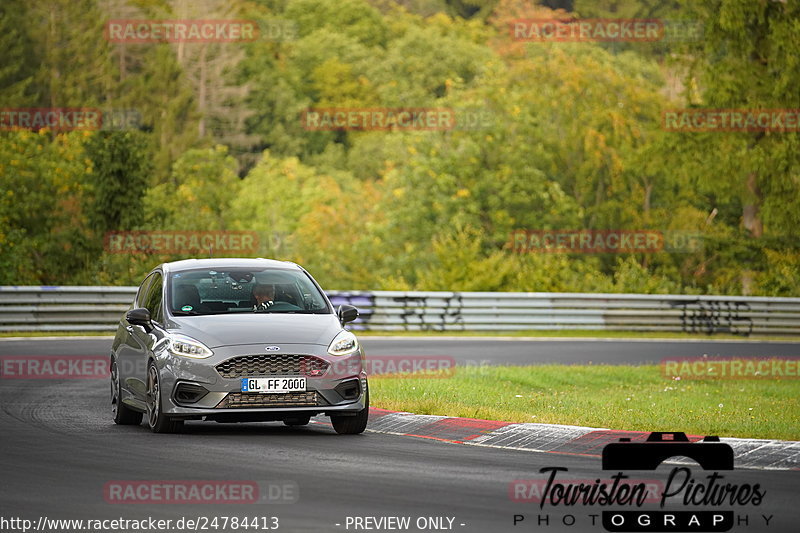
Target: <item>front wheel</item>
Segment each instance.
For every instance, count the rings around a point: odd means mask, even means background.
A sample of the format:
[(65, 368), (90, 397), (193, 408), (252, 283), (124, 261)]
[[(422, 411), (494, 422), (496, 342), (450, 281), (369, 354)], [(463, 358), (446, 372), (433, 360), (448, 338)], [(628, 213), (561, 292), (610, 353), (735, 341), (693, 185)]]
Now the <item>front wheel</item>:
[(149, 428), (155, 433), (174, 433), (179, 431), (183, 425), (183, 421), (177, 420), (173, 420), (163, 414), (161, 403), (161, 395), (159, 374), (155, 364), (152, 360), (148, 365), (147, 384), (147, 393), (146, 398), (148, 421)]
[(369, 393), (368, 389), (365, 395), (365, 407), (355, 416), (343, 416), (331, 415), (330, 419), (334, 430), (339, 434), (360, 434), (364, 432), (367, 426), (369, 411)]
[(143, 417), (143, 413), (134, 410), (125, 405), (122, 401), (121, 388), (121, 381), (118, 368), (116, 361), (112, 359), (111, 366), (111, 409), (114, 422), (119, 425), (137, 425), (141, 423)]

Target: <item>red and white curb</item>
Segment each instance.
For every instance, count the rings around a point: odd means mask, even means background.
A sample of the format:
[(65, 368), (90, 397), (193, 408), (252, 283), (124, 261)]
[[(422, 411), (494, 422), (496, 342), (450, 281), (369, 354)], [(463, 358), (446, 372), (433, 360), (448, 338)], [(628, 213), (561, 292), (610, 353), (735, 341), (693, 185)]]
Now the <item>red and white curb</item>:
[[(650, 433), (574, 426), (530, 423), (518, 423), (428, 415), (422, 415), (371, 408), (367, 431), (436, 440), (458, 444), (559, 454), (600, 457), (604, 446), (623, 437), (630, 438), (632, 442), (644, 441)], [(736, 469), (790, 470), (800, 470), (800, 442), (775, 440), (727, 438), (720, 438), (721, 442), (729, 444), (733, 449)], [(704, 436), (688, 435), (691, 441), (701, 440)], [(669, 462), (685, 462), (677, 459)]]

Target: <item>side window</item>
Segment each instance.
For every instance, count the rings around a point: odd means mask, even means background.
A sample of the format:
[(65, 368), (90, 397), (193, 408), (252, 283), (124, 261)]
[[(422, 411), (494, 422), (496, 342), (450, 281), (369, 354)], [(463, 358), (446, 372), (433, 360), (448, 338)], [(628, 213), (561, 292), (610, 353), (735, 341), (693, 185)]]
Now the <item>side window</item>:
[(156, 274), (152, 274), (145, 278), (145, 279), (139, 287), (135, 300), (134, 307), (139, 308), (145, 307), (147, 291), (155, 275)]
[(162, 281), (163, 281), (161, 273), (157, 272), (151, 276), (152, 280), (146, 290), (146, 295), (143, 304), (150, 312), (152, 320), (156, 322), (163, 323), (162, 294)]

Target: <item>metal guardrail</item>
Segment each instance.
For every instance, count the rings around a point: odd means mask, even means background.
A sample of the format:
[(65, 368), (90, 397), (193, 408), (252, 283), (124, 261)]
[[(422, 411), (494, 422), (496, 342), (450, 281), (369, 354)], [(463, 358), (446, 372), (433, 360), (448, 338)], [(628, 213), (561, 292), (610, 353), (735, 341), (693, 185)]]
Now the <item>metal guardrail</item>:
[[(731, 333), (746, 336), (753, 334), (800, 334), (800, 298), (615, 294), (362, 291), (328, 291), (333, 305), (350, 304), (359, 308), (361, 315), (352, 327), (359, 330), (412, 331), (595, 330), (641, 331), (666, 331), (702, 333)], [(0, 331), (113, 331), (134, 297), (136, 287), (101, 287), (79, 286), (42, 287), (36, 286), (0, 286)]]

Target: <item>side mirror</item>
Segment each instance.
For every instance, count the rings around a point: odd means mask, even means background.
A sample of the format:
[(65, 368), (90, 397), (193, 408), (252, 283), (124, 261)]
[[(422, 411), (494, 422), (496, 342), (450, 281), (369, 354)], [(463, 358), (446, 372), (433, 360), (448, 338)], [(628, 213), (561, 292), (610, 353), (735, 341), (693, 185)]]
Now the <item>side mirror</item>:
[(356, 307), (349, 305), (340, 305), (337, 310), (337, 314), (341, 323), (343, 324), (354, 321), (358, 318), (359, 314), (358, 310)]
[(150, 332), (153, 328), (151, 317), (149, 310), (145, 308), (136, 308), (126, 312), (126, 320), (131, 324), (140, 326), (144, 328), (146, 332)]

